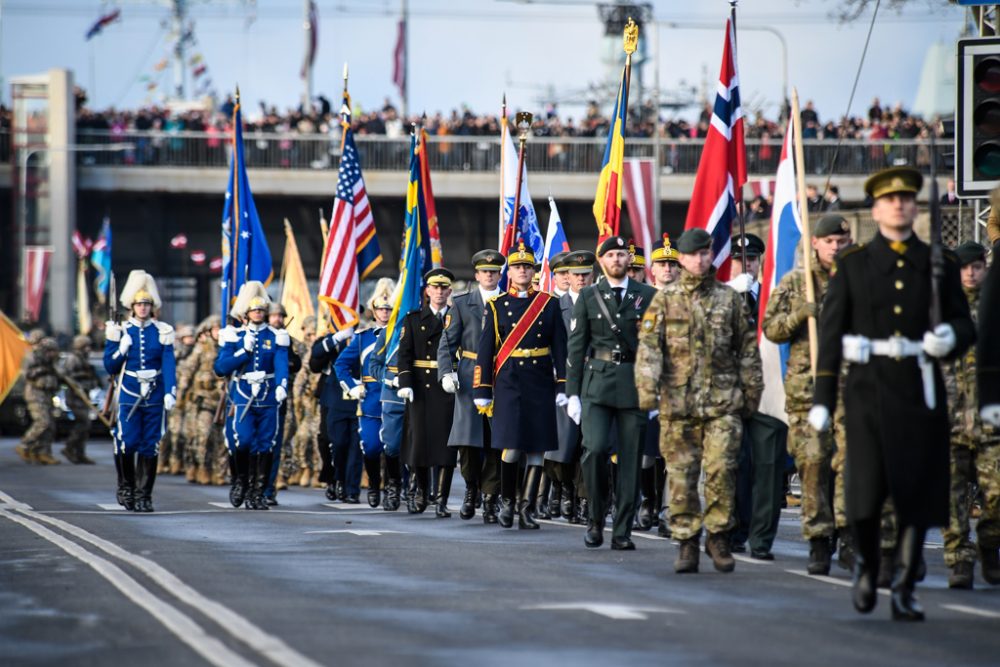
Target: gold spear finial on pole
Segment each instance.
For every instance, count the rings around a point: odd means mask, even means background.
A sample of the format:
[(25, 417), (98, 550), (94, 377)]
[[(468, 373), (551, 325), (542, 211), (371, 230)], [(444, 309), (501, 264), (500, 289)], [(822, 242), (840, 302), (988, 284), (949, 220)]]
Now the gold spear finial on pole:
[(638, 26), (630, 16), (624, 29), (623, 42), (624, 42), (623, 46), (625, 53), (629, 56), (637, 50), (637, 46), (639, 30)]

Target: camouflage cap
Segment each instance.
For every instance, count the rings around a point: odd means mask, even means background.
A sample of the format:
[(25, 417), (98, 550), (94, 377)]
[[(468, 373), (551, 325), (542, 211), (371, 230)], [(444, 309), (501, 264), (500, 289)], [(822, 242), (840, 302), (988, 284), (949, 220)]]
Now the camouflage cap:
[(690, 254), (706, 248), (711, 248), (712, 244), (712, 236), (702, 228), (693, 228), (685, 231), (678, 240), (676, 247), (679, 253), (686, 254)]
[(218, 315), (210, 315), (200, 322), (197, 328), (197, 333), (200, 334), (206, 331), (208, 331), (217, 326), (221, 328), (222, 324), (221, 317)]
[(986, 261), (986, 248), (980, 244), (973, 241), (968, 241), (958, 246), (954, 251), (959, 261), (959, 265), (962, 267), (966, 266), (976, 261)]
[(191, 325), (185, 324), (181, 324), (176, 327), (176, 337), (180, 339), (187, 337), (191, 337), (195, 336), (195, 329)]
[(33, 345), (37, 344), (45, 337), (45, 333), (43, 329), (39, 328), (35, 328), (30, 331), (27, 336), (26, 340)]
[(72, 350), (80, 350), (89, 349), (92, 345), (92, 341), (88, 336), (81, 334), (74, 337), (72, 341)]
[(55, 339), (51, 337), (43, 337), (37, 344), (37, 348), (42, 351), (51, 352), (58, 352), (59, 348), (57, 343)]
[(843, 216), (836, 214), (828, 214), (820, 218), (813, 230), (813, 238), (824, 238), (829, 236), (850, 233), (850, 226), (847, 220)]

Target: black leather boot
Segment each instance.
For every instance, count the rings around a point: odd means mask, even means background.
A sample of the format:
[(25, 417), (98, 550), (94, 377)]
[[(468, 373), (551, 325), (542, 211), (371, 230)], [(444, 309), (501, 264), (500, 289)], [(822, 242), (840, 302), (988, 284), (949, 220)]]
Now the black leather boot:
[(122, 504), (127, 511), (135, 511), (136, 475), (136, 461), (134, 453), (124, 453), (120, 455), (123, 482), (122, 495)]
[(246, 491), (244, 501), (244, 505), (245, 509), (256, 509), (255, 505), (256, 503), (255, 495), (256, 491), (256, 479), (259, 456), (254, 454), (248, 454), (247, 459), (247, 463), (248, 467), (246, 483)]
[(496, 494), (485, 494), (483, 501), (483, 518), (484, 524), (496, 524), (498, 521), (497, 511), (498, 497)]
[(533, 514), (533, 506), (538, 495), (542, 473), (542, 466), (528, 466), (526, 471), (522, 488), (521, 499), (518, 505), (518, 525), (519, 529), (539, 529), (540, 525), (535, 520)]
[(249, 464), (249, 452), (244, 448), (236, 450), (235, 454), (230, 454), (231, 486), (229, 497), (233, 507), (240, 507), (244, 502), (247, 492), (247, 487)]
[(474, 481), (468, 481), (466, 485), (466, 489), (462, 505), (460, 511), (460, 518), (464, 520), (471, 520), (475, 515), (478, 496), (480, 495), (478, 487)]
[(559, 518), (562, 514), (561, 510), (562, 502), (562, 493), (563, 485), (556, 481), (552, 481), (551, 488), (548, 500), (548, 510), (550, 518)]
[(386, 498), (383, 507), (384, 511), (396, 511), (400, 508), (401, 476), (399, 457), (395, 457), (386, 455), (386, 475), (388, 479), (386, 486)]
[(654, 467), (650, 467), (641, 469), (640, 480), (640, 486), (642, 495), (642, 499), (636, 516), (635, 529), (642, 531), (647, 531), (651, 529), (654, 524), (656, 514), (655, 509), (656, 496), (655, 477), (655, 471)]
[(367, 474), (368, 480), (367, 502), (371, 508), (376, 508), (380, 505), (381, 499), (381, 463), (379, 458), (374, 458), (364, 457), (364, 467)]
[(842, 528), (838, 530), (839, 545), (837, 556), (838, 565), (843, 569), (850, 571), (854, 569), (855, 555), (855, 551), (853, 535), (849, 529)]
[(155, 511), (152, 504), (152, 491), (155, 483), (158, 460), (158, 456), (150, 457), (138, 456), (138, 466), (137, 487), (138, 497), (135, 503), (135, 511), (146, 513)]
[(451, 518), (451, 513), (447, 508), (454, 472), (454, 467), (448, 466), (441, 466), (438, 468), (437, 485), (437, 495), (436, 516), (439, 518)]
[(258, 510), (270, 510), (263, 493), (267, 485), (272, 465), (272, 455), (269, 453), (257, 456), (257, 464), (255, 486), (254, 497), (255, 495), (255, 504), (253, 509)]
[(542, 477), (538, 492), (534, 499), (534, 512), (535, 516), (541, 519), (551, 519), (552, 516), (549, 510), (549, 504), (548, 500), (550, 489), (553, 485), (549, 477), (543, 472), (541, 473)]
[(427, 467), (418, 467), (411, 471), (416, 483), (415, 488), (411, 490), (414, 497), (413, 502), (415, 513), (423, 513), (426, 509), (428, 505), (428, 499), (430, 479), (430, 469)]
[(925, 529), (914, 526), (906, 526), (901, 529), (897, 544), (897, 548), (899, 555), (899, 566), (893, 579), (891, 592), (892, 616), (893, 620), (910, 621), (923, 621), (925, 617), (922, 606), (914, 594), (914, 589), (921, 560), (925, 533)]
[(589, 523), (590, 517), (589, 500), (586, 498), (580, 498), (577, 503), (577, 519), (576, 523), (585, 524)]
[(572, 482), (562, 484), (561, 505), (561, 513), (568, 523), (573, 524), (578, 523), (577, 508), (576, 485)]
[(875, 607), (877, 600), (877, 584), (880, 553), (879, 544), (879, 518), (858, 521), (851, 525), (855, 547), (855, 561), (852, 598), (855, 609), (861, 613), (869, 613)]
[(501, 462), (501, 491), (499, 503), (498, 521), (500, 526), (504, 528), (510, 528), (513, 524), (513, 519), (515, 500), (517, 492), (517, 485), (518, 463), (513, 463)]
[(115, 453), (113, 458), (115, 463), (117, 483), (116, 490), (116, 499), (119, 505), (125, 506), (125, 497), (124, 493), (126, 487), (122, 470), (122, 454)]

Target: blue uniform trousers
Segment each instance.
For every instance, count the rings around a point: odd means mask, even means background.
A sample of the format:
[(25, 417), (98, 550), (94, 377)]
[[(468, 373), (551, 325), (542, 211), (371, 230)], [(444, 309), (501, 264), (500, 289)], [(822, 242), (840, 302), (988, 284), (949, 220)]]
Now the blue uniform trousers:
[(344, 418), (329, 418), (327, 425), (327, 431), (330, 441), (331, 457), (336, 481), (342, 482), (347, 495), (359, 495), (363, 465), (358, 430), (358, 421), (356, 417)]
[(233, 415), (227, 419), (227, 438), (231, 453), (243, 448), (247, 449), (251, 455), (259, 455), (269, 453), (279, 440), (279, 433), (280, 422), (278, 414), (279, 406), (259, 407), (251, 405), (244, 414), (245, 406), (236, 405)]
[(400, 456), (403, 433), (403, 424), (406, 408), (404, 403), (382, 402), (383, 411), (379, 436), (387, 456), (396, 457)]
[(134, 404), (120, 404), (118, 410), (118, 417), (116, 425), (113, 431), (116, 454), (131, 454), (137, 452), (142, 457), (153, 457), (158, 455), (158, 445), (165, 431), (166, 413), (162, 404), (154, 405), (140, 405), (129, 419), (128, 415)]

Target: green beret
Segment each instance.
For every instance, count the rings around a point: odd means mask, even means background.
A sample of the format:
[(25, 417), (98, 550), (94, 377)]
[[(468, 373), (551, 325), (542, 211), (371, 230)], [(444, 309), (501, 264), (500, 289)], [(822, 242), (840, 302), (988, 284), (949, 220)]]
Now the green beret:
[(958, 246), (954, 251), (959, 261), (959, 265), (962, 267), (966, 266), (976, 261), (985, 261), (986, 257), (986, 248), (980, 244), (973, 241), (968, 241)]
[(593, 267), (596, 262), (596, 255), (590, 251), (580, 250), (568, 253), (563, 260), (564, 268), (573, 274), (588, 274), (593, 271)]
[(499, 251), (491, 249), (485, 249), (475, 253), (472, 257), (472, 261), (473, 265), (476, 270), (491, 270), (500, 271), (505, 263), (502, 255)]
[(758, 257), (764, 254), (765, 248), (765, 244), (761, 238), (753, 234), (748, 233), (744, 235), (735, 235), (732, 239), (731, 252), (731, 256), (735, 258), (740, 257), (744, 252), (747, 257)]
[(627, 240), (620, 236), (611, 236), (599, 245), (597, 251), (597, 257), (602, 257), (607, 252), (611, 250), (620, 250), (629, 251), (629, 244)]
[(899, 166), (882, 170), (869, 177), (864, 183), (864, 191), (874, 200), (886, 195), (901, 192), (917, 195), (922, 186), (923, 178), (919, 171), (911, 167), (905, 166)]
[(711, 248), (712, 244), (712, 237), (708, 232), (700, 228), (693, 228), (685, 231), (678, 240), (676, 247), (679, 253), (686, 254), (690, 254), (703, 249)]
[(843, 216), (836, 214), (828, 214), (820, 218), (813, 229), (813, 238), (822, 238), (834, 235), (845, 234), (850, 234), (850, 226), (848, 221)]

